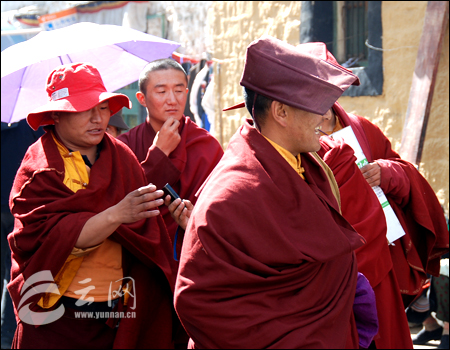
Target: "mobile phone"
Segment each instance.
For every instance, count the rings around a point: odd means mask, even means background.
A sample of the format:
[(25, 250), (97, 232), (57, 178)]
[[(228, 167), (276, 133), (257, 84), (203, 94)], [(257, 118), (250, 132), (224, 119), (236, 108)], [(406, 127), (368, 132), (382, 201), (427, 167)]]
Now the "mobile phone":
[(164, 200), (167, 195), (170, 195), (171, 199), (171, 201), (172, 203), (175, 199), (180, 198), (179, 196), (171, 186), (167, 183), (162, 189), (164, 193), (164, 197), (163, 198)]

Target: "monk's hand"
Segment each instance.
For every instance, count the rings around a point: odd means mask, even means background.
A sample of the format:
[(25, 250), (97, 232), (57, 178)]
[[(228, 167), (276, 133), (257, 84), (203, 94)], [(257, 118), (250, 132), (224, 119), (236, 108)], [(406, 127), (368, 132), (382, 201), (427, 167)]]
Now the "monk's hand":
[(155, 185), (149, 184), (127, 194), (122, 201), (119, 202), (114, 208), (114, 215), (117, 215), (117, 220), (121, 223), (132, 223), (144, 219), (154, 217), (160, 214), (158, 207), (164, 203), (163, 199), (159, 197), (164, 196), (163, 190), (157, 190)]
[(375, 162), (368, 164), (361, 168), (361, 171), (364, 176), (364, 177), (368, 183), (371, 187), (378, 186), (381, 184), (381, 167)]
[(178, 130), (180, 123), (179, 121), (172, 117), (168, 118), (154, 138), (153, 145), (157, 146), (158, 148), (168, 156), (178, 145), (181, 139), (181, 137)]
[(168, 209), (172, 217), (180, 227), (184, 230), (186, 229), (191, 214), (194, 207), (192, 203), (188, 200), (182, 200), (179, 198), (175, 199), (171, 204), (170, 202), (171, 198), (168, 194), (165, 198), (165, 203), (168, 207)]

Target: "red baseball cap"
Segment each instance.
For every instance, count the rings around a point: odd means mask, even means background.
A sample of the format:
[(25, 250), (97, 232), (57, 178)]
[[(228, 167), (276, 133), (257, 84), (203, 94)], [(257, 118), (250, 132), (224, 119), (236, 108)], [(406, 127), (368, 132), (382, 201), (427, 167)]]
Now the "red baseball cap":
[[(348, 70), (338, 65), (332, 64), (309, 53), (302, 52), (292, 45), (270, 36), (265, 35), (249, 44), (247, 51), (243, 74), (241, 78), (240, 85), (248, 88), (263, 96), (279, 101), (293, 107), (321, 115), (325, 114), (348, 87), (352, 85), (359, 85), (359, 78)], [(223, 109), (228, 110), (245, 107), (243, 103)]]
[(55, 124), (50, 113), (54, 111), (69, 112), (81, 112), (86, 111), (107, 100), (108, 100), (111, 113), (113, 115), (124, 107), (131, 108), (131, 102), (127, 96), (123, 94), (113, 93), (107, 92), (97, 68), (88, 63), (72, 63), (57, 67), (48, 76), (46, 89), (50, 102), (42, 106), (37, 108), (27, 115), (27, 123), (36, 131), (40, 126)]

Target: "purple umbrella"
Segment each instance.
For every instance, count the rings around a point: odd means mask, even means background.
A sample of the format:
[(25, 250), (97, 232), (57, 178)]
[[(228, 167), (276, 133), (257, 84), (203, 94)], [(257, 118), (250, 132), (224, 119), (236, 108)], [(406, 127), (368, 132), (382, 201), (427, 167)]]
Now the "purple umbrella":
[(12, 123), (25, 118), (29, 112), (48, 102), (45, 86), (48, 75), (56, 66), (73, 62), (88, 62), (97, 67), (103, 79), (106, 89), (111, 92), (119, 89), (137, 80), (141, 71), (146, 64), (156, 59), (171, 57), (172, 53), (180, 44), (151, 35), (126, 27), (111, 25), (101, 25), (85, 22), (52, 31), (45, 31), (26, 41), (12, 46), (1, 52), (1, 122)]

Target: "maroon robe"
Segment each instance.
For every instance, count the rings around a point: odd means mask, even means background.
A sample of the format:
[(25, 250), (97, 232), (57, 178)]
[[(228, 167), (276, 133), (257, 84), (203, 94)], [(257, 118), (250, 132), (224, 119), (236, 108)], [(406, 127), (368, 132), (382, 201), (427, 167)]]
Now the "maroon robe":
[(341, 198), (341, 206), (342, 214), (365, 240), (366, 244), (356, 250), (356, 254), (358, 266), (358, 271), (367, 277), (374, 291), (376, 298), (378, 321), (379, 327), (378, 332), (373, 339), (377, 348), (382, 349), (402, 349), (413, 348), (410, 332), (398, 284), (396, 280), (387, 240), (386, 235), (387, 226), (383, 210), (376, 195), (355, 163), (354, 151), (346, 144), (334, 141), (324, 135), (321, 139), (322, 148), (318, 153), (332, 170), (339, 187)]
[(322, 169), (311, 155), (302, 153), (302, 165), (305, 169), (305, 182), (271, 144), (247, 122), (234, 135), (223, 157), (203, 187), (186, 231), (175, 292), (175, 308), (190, 338), (190, 347), (202, 348), (358, 348), (358, 338), (352, 310), (357, 278), (356, 260), (354, 250), (365, 242), (340, 214), (327, 177)]
[[(147, 184), (142, 168), (131, 151), (106, 133), (102, 141), (102, 147), (99, 157), (92, 167), (88, 187), (75, 193), (63, 184), (64, 174), (64, 162), (49, 131), (29, 148), (17, 173), (11, 194), (10, 206), (15, 218), (15, 229), (8, 237), (12, 252), (11, 282), (7, 285), (15, 308), (17, 321), (20, 322), (17, 309), (21, 299), (21, 290), (25, 281), (35, 273), (49, 269), (53, 277), (57, 275), (74, 247), (82, 228), (88, 219), (121, 201), (127, 194)], [(136, 318), (122, 318), (113, 345), (120, 348), (148, 347), (157, 348), (173, 346), (172, 337), (172, 313), (171, 302), (176, 270), (171, 249), (171, 243), (162, 218), (160, 216), (130, 224), (123, 224), (109, 237), (122, 245), (123, 275), (135, 279), (135, 310), (126, 309), (133, 304), (133, 297), (127, 306), (119, 305), (126, 311), (136, 311)], [(17, 346), (70, 347), (75, 344), (59, 343), (65, 340), (64, 331), (87, 342), (93, 334), (85, 334), (63, 317), (57, 321), (61, 328), (61, 337), (47, 337), (45, 344), (26, 336), (21, 325), (15, 341)], [(38, 312), (43, 310), (36, 304), (43, 294), (36, 294), (26, 302), (31, 302), (30, 310)], [(36, 332), (52, 327), (52, 323), (37, 327)], [(87, 347), (96, 345), (86, 343)]]
[[(179, 132), (182, 140), (173, 152), (168, 157), (157, 147), (152, 145), (156, 134), (149, 122), (145, 122), (132, 129), (128, 132), (119, 136), (118, 139), (128, 145), (141, 163), (149, 183), (153, 183), (160, 189), (168, 182), (182, 199), (189, 199), (194, 205), (196, 201), (195, 194), (219, 161), (223, 154), (222, 148), (217, 140), (204, 129), (200, 128), (187, 117), (183, 116), (180, 121)], [(173, 241), (178, 226), (171, 216), (166, 206), (162, 206), (160, 209), (170, 236)], [(177, 257), (180, 253), (182, 244), (182, 237), (177, 238)]]
[(440, 264), (440, 256), (448, 252), (449, 244), (448, 230), (442, 207), (437, 199), (434, 191), (425, 179), (411, 163), (401, 159), (397, 153), (392, 150), (390, 142), (379, 128), (363, 117), (347, 114), (337, 102), (333, 107), (339, 118), (343, 127), (351, 125), (366, 157), (369, 162), (377, 162), (381, 168), (381, 187), (404, 229), (407, 234), (395, 242), (395, 246), (389, 246), (395, 273), (403, 299), (405, 307), (417, 296), (427, 278), (427, 273), (435, 276), (439, 276)]

